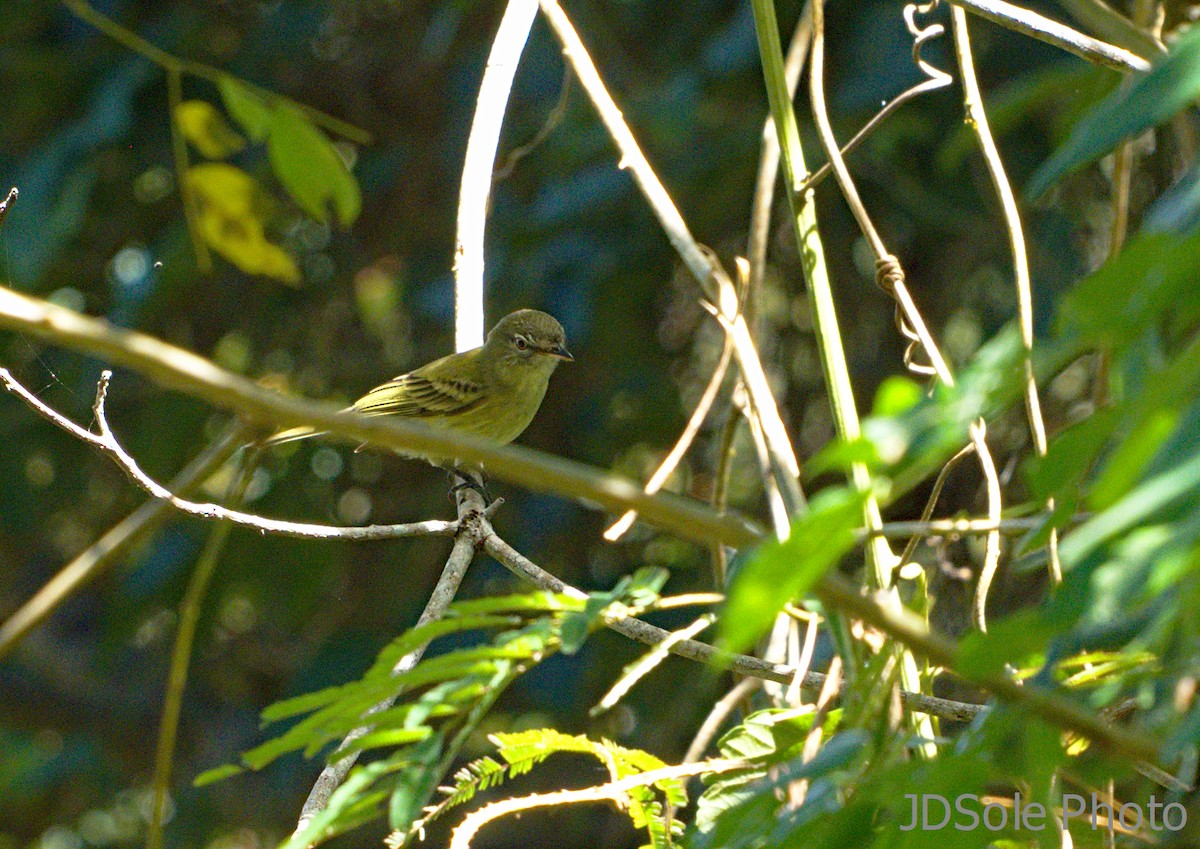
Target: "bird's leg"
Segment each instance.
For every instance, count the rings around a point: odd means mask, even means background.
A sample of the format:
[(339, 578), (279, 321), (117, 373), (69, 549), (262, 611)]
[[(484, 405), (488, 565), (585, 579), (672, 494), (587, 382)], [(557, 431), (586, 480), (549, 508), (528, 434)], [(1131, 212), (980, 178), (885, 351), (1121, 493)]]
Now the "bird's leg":
[(482, 473), (477, 471), (455, 468), (448, 471), (451, 483), (450, 494), (452, 500), (456, 493), (463, 489), (472, 489), (479, 493), (487, 506), (492, 502), (492, 498), (484, 483)]

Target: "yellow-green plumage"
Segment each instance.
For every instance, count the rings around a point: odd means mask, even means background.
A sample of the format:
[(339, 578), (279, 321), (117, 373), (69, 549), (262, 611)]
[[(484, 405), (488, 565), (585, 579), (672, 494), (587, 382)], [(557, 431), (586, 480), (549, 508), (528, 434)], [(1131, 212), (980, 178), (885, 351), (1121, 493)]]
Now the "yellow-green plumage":
[[(565, 346), (564, 330), (552, 316), (535, 310), (520, 310), (503, 318), (488, 335), (483, 346), (464, 352), (451, 354), (391, 380), (371, 390), (347, 409), (370, 415), (391, 415), (423, 421), (433, 427), (473, 434), (506, 445), (526, 429), (543, 400), (550, 376), (560, 361), (573, 359)], [(270, 445), (316, 436), (318, 432), (308, 428), (296, 428), (279, 433), (266, 442)]]

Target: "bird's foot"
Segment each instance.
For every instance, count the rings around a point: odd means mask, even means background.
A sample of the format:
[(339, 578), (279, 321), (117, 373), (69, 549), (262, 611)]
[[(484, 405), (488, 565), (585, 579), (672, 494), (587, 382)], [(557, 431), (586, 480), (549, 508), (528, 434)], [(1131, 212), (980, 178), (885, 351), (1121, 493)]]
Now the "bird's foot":
[(477, 478), (473, 475), (455, 470), (449, 473), (451, 485), (449, 493), (451, 500), (455, 499), (458, 492), (464, 489), (471, 489), (478, 493), (482, 498), (486, 507), (491, 505), (493, 500), (481, 477)]

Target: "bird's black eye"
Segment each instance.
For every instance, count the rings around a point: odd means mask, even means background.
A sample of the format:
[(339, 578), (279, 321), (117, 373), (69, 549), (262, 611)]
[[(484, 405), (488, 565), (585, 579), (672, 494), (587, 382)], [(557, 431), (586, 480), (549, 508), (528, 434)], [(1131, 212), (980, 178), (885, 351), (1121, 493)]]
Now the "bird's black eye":
[(529, 343), (525, 337), (518, 335), (514, 337), (514, 343), (517, 349), (524, 351), (529, 347)]

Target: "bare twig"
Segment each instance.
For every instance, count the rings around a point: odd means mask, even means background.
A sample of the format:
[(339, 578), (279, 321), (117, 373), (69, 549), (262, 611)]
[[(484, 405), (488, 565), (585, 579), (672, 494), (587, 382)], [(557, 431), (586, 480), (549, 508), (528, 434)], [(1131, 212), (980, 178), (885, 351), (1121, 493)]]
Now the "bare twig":
[(1059, 4), (1073, 17), (1101, 37), (1115, 45), (1126, 49), (1142, 58), (1152, 60), (1168, 51), (1157, 32), (1149, 31), (1120, 13), (1103, 0), (1059, 0)]
[[(539, 5), (563, 47), (563, 52), (593, 103), (621, 155), (620, 166), (628, 169), (652, 208), (669, 240), (708, 298), (732, 321), (737, 312), (738, 299), (731, 282), (712, 253), (696, 241), (674, 203), (649, 163), (604, 84), (571, 22), (556, 0), (542, 0)], [(793, 485), (798, 488), (799, 465), (774, 400), (765, 381), (756, 381), (754, 374), (763, 372), (748, 331), (734, 333), (735, 355), (747, 382), (755, 412), (761, 417), (772, 453), (778, 457), (793, 477)], [(798, 503), (790, 506), (793, 510), (801, 508)]]
[[(672, 449), (661, 462), (644, 487), (644, 492), (651, 494), (658, 492), (675, 470), (697, 435), (722, 385), (733, 351), (732, 339), (727, 333), (721, 353), (713, 372), (692, 414)], [(604, 532), (604, 538), (611, 542), (619, 540), (633, 524), (637, 517), (636, 510), (626, 512)]]
[(456, 532), (456, 522), (430, 521), (405, 524), (356, 527), (343, 527), (285, 521), (255, 515), (206, 502), (194, 502), (183, 498), (147, 475), (119, 443), (112, 431), (106, 416), (105, 403), (112, 373), (106, 370), (101, 374), (93, 407), (99, 433), (94, 433), (79, 426), (45, 404), (15, 379), (7, 369), (0, 368), (0, 383), (9, 391), (17, 395), (49, 421), (84, 442), (98, 449), (107, 456), (137, 485), (153, 497), (165, 501), (179, 511), (203, 518), (220, 520), (252, 528), (262, 533), (272, 533), (309, 539), (335, 539), (347, 541), (361, 541), (413, 536), (448, 536)]
[(449, 849), (470, 849), (471, 840), (480, 829), (496, 819), (525, 811), (547, 807), (560, 807), (565, 805), (609, 801), (625, 808), (627, 802), (626, 793), (633, 788), (647, 786), (663, 781), (679, 779), (704, 774), (718, 774), (751, 767), (753, 762), (741, 759), (717, 759), (698, 763), (664, 767), (656, 770), (640, 773), (597, 787), (537, 794), (503, 800), (487, 804), (471, 812), (454, 831)]
[[(909, 2), (903, 10), (906, 25), (913, 38), (912, 56), (914, 64), (925, 74), (926, 79), (910, 87), (889, 101), (839, 150), (843, 159), (868, 137), (870, 133), (903, 104), (923, 94), (952, 85), (953, 77), (925, 60), (922, 55), (924, 44), (945, 32), (940, 23), (922, 27), (915, 22), (915, 14), (922, 11), (922, 6)], [(816, 185), (829, 174), (833, 166), (832, 161), (827, 161), (803, 181), (796, 191), (801, 194)]]
[(683, 759), (682, 763), (692, 763), (699, 760), (712, 742), (723, 724), (739, 703), (761, 685), (761, 681), (753, 677), (745, 677), (733, 687), (716, 702), (697, 731)]
[(572, 77), (569, 65), (565, 64), (558, 98), (541, 125), (532, 138), (509, 151), (502, 165), (494, 170), (492, 178), (494, 184), (509, 177), (521, 161), (545, 142), (565, 117), (570, 100), (571, 84)]
[(1058, 22), (1025, 8), (999, 0), (951, 0), (951, 2), (999, 25), (1060, 48), (1088, 61), (1123, 71), (1145, 72), (1151, 67), (1148, 60), (1125, 49), (1091, 37)]
[[(208, 537), (192, 571), (178, 609), (178, 623), (172, 649), (162, 710), (160, 714), (152, 784), (152, 811), (147, 827), (146, 849), (162, 849), (171, 777), (185, 689), (203, 603), (233, 525), (227, 521), (210, 526)], [(240, 503), (252, 479), (257, 460), (252, 456), (245, 458), (229, 484), (225, 499), (231, 503)], [(98, 398), (97, 417), (102, 414), (102, 399)]]
[[(490, 525), (485, 518), (483, 498), (476, 490), (464, 487), (457, 492), (458, 528), (453, 547), (437, 583), (415, 627), (419, 627), (442, 617), (451, 603), (482, 540), (485, 530), (490, 530)], [(359, 753), (355, 751), (326, 766), (319, 775), (303, 806), (294, 835), (301, 835), (325, 807), (357, 759)], [(414, 668), (424, 653), (427, 643), (400, 658), (393, 669), (393, 674), (400, 675)], [(345, 750), (356, 740), (371, 731), (371, 725), (366, 724), (349, 732), (338, 749)], [(396, 701), (394, 696), (381, 701), (366, 712), (363, 719), (390, 707)]]
[[(901, 554), (899, 560), (901, 566), (909, 562), (921, 539), (929, 534), (927, 528), (945, 483), (953, 469), (966, 457), (974, 451), (974, 445), (970, 444), (961, 449), (942, 466), (935, 480), (929, 496), (923, 509), (918, 525), (922, 529), (917, 531), (911, 536)], [(988, 520), (984, 520), (988, 526), (984, 533), (990, 533), (997, 528)]]
[(2, 225), (5, 217), (15, 203), (18, 197), (18, 189), (13, 186), (3, 201), (0, 201), (0, 225)]
[(988, 520), (996, 525), (996, 529), (986, 534), (984, 561), (976, 588), (973, 610), (975, 625), (982, 631), (987, 631), (986, 604), (991, 584), (998, 568), (1000, 553), (1000, 535), (998, 526), (1001, 514), (1001, 495), (998, 475), (990, 451), (980, 451), (979, 446), (986, 445), (986, 424), (981, 418), (972, 428), (972, 437), (987, 489)]
[[(960, 8), (952, 5), (951, 10), (955, 49), (963, 85), (965, 105), (968, 121), (978, 140), (994, 186), (1001, 203), (1013, 260), (1015, 281), (1018, 297), (1018, 315), (1024, 352), (1025, 404), (1035, 450), (1039, 456), (1045, 456), (1047, 449), (1046, 431), (1032, 361), (1034, 343), (1032, 289), (1023, 229), (1015, 197), (989, 126), (974, 68), (966, 13)], [(987, 589), (998, 560), (998, 533), (988, 537), (989, 552), (977, 589), (975, 609), (976, 624), (982, 630), (986, 629), (985, 608)], [(1062, 576), (1057, 547), (1057, 532), (1052, 529), (1049, 540), (1049, 567), (1052, 580), (1060, 584)], [(999, 517), (998, 493), (989, 495), (989, 504), (995, 519)], [(987, 478), (990, 486), (998, 490), (994, 466)], [(980, 461), (985, 467), (993, 464), (991, 458), (980, 455)], [(1053, 513), (1054, 503), (1052, 498), (1046, 508)]]
[[(798, 668), (746, 655), (731, 654), (697, 640), (681, 640), (672, 645), (671, 654), (702, 663), (726, 667), (733, 673), (789, 685), (796, 677)], [(511, 571), (539, 588), (577, 598), (586, 598), (586, 593), (568, 584), (531, 561), (506, 542), (488, 525), (484, 533), (483, 547), (486, 552)], [(918, 693), (902, 693), (902, 699), (910, 709), (946, 718), (968, 721), (984, 710), (985, 706), (940, 699)], [(608, 622), (608, 628), (645, 645), (657, 645), (670, 638), (670, 632), (635, 617)], [(817, 690), (825, 683), (826, 675), (810, 671), (803, 675), (803, 686)]]

